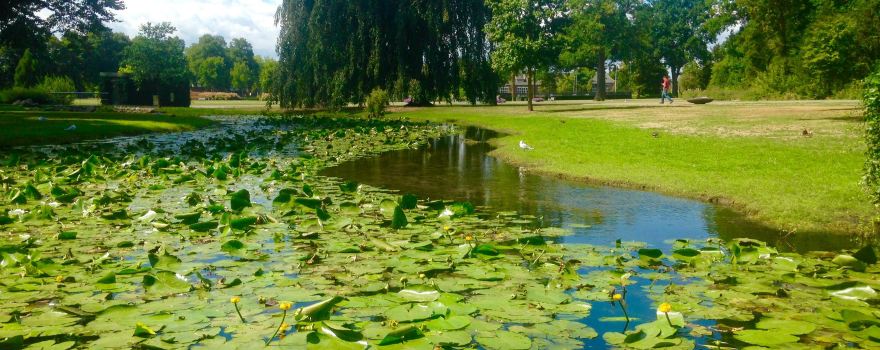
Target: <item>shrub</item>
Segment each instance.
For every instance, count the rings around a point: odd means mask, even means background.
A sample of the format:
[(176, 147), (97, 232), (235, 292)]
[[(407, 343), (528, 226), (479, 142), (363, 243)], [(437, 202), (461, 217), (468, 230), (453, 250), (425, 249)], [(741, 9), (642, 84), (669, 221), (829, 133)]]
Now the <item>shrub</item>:
[(864, 80), (864, 91), (862, 96), (862, 100), (864, 105), (864, 115), (867, 125), (866, 132), (867, 158), (865, 166), (864, 184), (868, 187), (875, 205), (880, 205), (880, 68), (874, 73)]
[(381, 89), (374, 89), (370, 94), (367, 99), (366, 104), (368, 113), (370, 118), (379, 118), (385, 115), (385, 107), (389, 104), (389, 95), (385, 90)]
[(46, 77), (41, 84), (38, 85), (37, 88), (47, 92), (50, 94), (51, 102), (55, 104), (71, 104), (73, 101), (75, 96), (72, 94), (61, 94), (64, 93), (68, 93), (76, 91), (75, 85), (71, 79), (67, 77), (59, 77)]
[(24, 88), (16, 87), (8, 90), (0, 91), (0, 102), (7, 104), (13, 103), (17, 101), (22, 101), (29, 100), (36, 104), (49, 104), (53, 103), (51, 96), (48, 92), (40, 88)]

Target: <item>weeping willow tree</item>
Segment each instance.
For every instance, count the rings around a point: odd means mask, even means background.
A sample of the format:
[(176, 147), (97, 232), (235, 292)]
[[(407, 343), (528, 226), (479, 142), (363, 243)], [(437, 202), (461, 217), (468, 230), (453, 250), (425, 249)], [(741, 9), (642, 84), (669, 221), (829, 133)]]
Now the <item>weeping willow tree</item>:
[(494, 103), (499, 81), (489, 65), (490, 44), (482, 30), (492, 14), (481, 0), (285, 0), (278, 10), (276, 21), (281, 29), (278, 45), (279, 63), (272, 96), (283, 107), (339, 107), (349, 103), (362, 103), (373, 88), (384, 88), (397, 98), (412, 98), (414, 104), (427, 104), (433, 101), (465, 98), (472, 103), (483, 101)]

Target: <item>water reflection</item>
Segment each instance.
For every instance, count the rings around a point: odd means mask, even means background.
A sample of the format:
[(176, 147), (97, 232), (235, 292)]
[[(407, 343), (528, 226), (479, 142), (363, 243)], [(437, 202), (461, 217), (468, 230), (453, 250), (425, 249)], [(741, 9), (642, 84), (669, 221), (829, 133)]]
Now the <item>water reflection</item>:
[(539, 217), (546, 226), (564, 227), (574, 231), (575, 235), (563, 238), (565, 242), (608, 245), (618, 239), (643, 241), (654, 247), (666, 248), (671, 240), (682, 238), (699, 239), (710, 237), (732, 238), (749, 237), (764, 240), (784, 250), (838, 249), (850, 246), (849, 240), (838, 236), (802, 233), (786, 237), (779, 232), (744, 220), (731, 210), (696, 201), (672, 197), (649, 192), (594, 186), (562, 179), (531, 174), (489, 155), (492, 148), (487, 141), (499, 135), (487, 130), (469, 128), (465, 133), (434, 140), (420, 149), (389, 152), (380, 156), (353, 161), (325, 170), (322, 174), (435, 199), (463, 200), (494, 211), (514, 211)]

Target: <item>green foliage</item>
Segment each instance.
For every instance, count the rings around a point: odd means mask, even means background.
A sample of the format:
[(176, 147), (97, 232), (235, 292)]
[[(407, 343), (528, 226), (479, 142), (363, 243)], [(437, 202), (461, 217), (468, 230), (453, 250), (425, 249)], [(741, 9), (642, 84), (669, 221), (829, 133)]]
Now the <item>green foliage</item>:
[(678, 77), (685, 64), (694, 60), (703, 61), (708, 60), (709, 56), (708, 44), (714, 42), (715, 36), (709, 24), (713, 14), (710, 7), (710, 2), (695, 0), (662, 0), (649, 3), (640, 15), (642, 24), (647, 22), (653, 42), (653, 47), (656, 52), (670, 70), (673, 83), (672, 95), (678, 95), (679, 91)]
[(867, 127), (866, 131), (867, 159), (865, 166), (865, 173), (863, 181), (868, 188), (873, 198), (875, 204), (880, 205), (880, 69), (878, 69), (871, 75), (864, 80), (864, 91), (862, 99), (864, 106), (864, 116), (866, 120)]
[(16, 66), (14, 80), (15, 87), (24, 88), (29, 88), (37, 85), (40, 80), (38, 74), (38, 65), (36, 60), (32, 54), (30, 49), (26, 49), (23, 55)]
[(482, 0), (417, 1), (391, 0), (380, 3), (343, 0), (320, 0), (312, 1), (284, 0), (278, 12), (278, 21), (281, 28), (278, 49), (280, 59), (273, 87), (273, 95), (283, 107), (340, 107), (348, 103), (362, 103), (374, 88), (389, 89), (389, 94), (401, 99), (411, 97), (416, 104), (428, 104), (438, 99), (449, 100), (461, 87), (470, 101), (493, 101), (497, 91), (497, 79), (489, 67), (487, 53), (488, 43), (482, 29), (491, 14)]
[(242, 93), (248, 93), (253, 85), (253, 75), (251, 69), (246, 62), (241, 61), (235, 63), (231, 72), (232, 88)]
[(228, 57), (227, 44), (223, 37), (207, 34), (200, 37), (198, 42), (186, 49), (186, 53), (189, 69), (192, 75), (195, 79), (195, 84), (200, 87), (213, 90), (225, 91), (231, 86), (231, 72), (233, 61)]
[[(142, 26), (139, 34), (125, 50), (123, 63), (126, 71), (130, 72), (132, 78), (141, 89), (154, 89), (158, 91), (173, 91), (180, 85), (189, 87), (190, 76), (187, 66), (187, 61), (184, 55), (184, 42), (180, 38), (172, 36), (176, 29), (168, 23), (157, 24), (147, 23)], [(184, 97), (189, 98), (188, 94)]]
[(704, 89), (708, 86), (712, 71), (712, 67), (699, 64), (698, 62), (692, 61), (685, 65), (679, 80), (680, 88), (684, 90), (695, 89)]
[(68, 104), (72, 103), (74, 99), (74, 95), (68, 94), (61, 94), (64, 93), (76, 92), (76, 87), (71, 79), (67, 77), (62, 77), (54, 76), (52, 77), (47, 77), (39, 84), (37, 88), (52, 94), (52, 100), (58, 104)]
[(381, 89), (374, 89), (370, 94), (366, 102), (366, 108), (368, 115), (372, 118), (379, 118), (384, 116), (386, 107), (390, 103), (388, 94), (385, 90)]
[(9, 104), (19, 101), (30, 100), (37, 104), (51, 104), (52, 100), (51, 95), (45, 90), (38, 88), (19, 88), (18, 87), (0, 91), (0, 103)]

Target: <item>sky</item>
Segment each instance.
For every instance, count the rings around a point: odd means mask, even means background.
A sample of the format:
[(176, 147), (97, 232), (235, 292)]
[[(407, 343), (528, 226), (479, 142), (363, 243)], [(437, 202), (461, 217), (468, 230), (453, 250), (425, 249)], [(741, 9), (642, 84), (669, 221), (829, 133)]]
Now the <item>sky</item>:
[(115, 31), (122, 32), (132, 37), (136, 35), (141, 25), (147, 22), (169, 22), (178, 29), (176, 35), (184, 40), (188, 46), (197, 41), (199, 37), (205, 34), (222, 35), (229, 42), (234, 38), (243, 37), (252, 44), (257, 55), (276, 57), (275, 48), (279, 30), (274, 24), (274, 15), (282, 0), (125, 0), (126, 10), (116, 12), (117, 22), (108, 24)]

